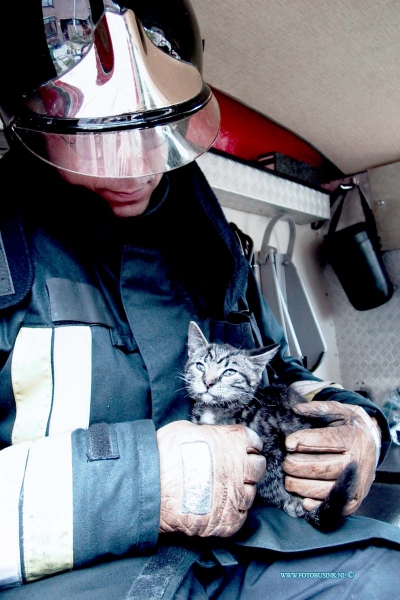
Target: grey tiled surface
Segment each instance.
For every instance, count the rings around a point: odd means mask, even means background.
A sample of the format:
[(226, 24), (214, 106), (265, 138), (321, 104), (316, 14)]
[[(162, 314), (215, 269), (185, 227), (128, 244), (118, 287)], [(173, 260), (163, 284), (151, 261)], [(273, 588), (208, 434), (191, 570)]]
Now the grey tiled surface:
[(395, 287), (394, 295), (387, 303), (377, 308), (366, 311), (358, 311), (353, 308), (331, 267), (327, 265), (325, 271), (330, 296), (339, 354), (340, 367), (343, 387), (350, 389), (362, 389), (368, 392), (374, 401), (380, 404), (388, 390), (392, 387), (400, 386), (400, 250), (393, 250), (384, 253), (384, 260), (389, 276)]

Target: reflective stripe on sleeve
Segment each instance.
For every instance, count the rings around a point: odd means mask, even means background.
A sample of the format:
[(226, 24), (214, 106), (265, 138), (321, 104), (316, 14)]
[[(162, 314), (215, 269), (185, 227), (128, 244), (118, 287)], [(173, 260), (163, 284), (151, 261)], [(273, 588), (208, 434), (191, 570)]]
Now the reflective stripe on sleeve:
[(45, 436), (52, 402), (52, 388), (53, 384), (52, 377), (51, 354), (52, 328), (30, 328), (22, 327), (19, 333), (14, 347), (11, 370), (12, 384), (16, 407), (16, 417), (12, 434), (12, 443), (15, 444), (29, 440), (37, 439)]
[(23, 534), (23, 552), (25, 577), (28, 582), (50, 574), (73, 568), (73, 515), (71, 435), (66, 433), (36, 441), (31, 444), (25, 476), (22, 516)]
[(0, 488), (1, 500), (0, 523), (0, 589), (4, 587), (11, 587), (22, 583), (20, 559), (20, 520), (19, 513), (20, 495), (30, 443), (26, 442), (13, 447), (8, 447), (0, 452)]
[(50, 420), (49, 435), (70, 431), (80, 428), (87, 429), (89, 425), (90, 413), (92, 366), (92, 338), (90, 326), (66, 326), (56, 328), (54, 332), (54, 346), (53, 350), (54, 370), (54, 391), (53, 406)]

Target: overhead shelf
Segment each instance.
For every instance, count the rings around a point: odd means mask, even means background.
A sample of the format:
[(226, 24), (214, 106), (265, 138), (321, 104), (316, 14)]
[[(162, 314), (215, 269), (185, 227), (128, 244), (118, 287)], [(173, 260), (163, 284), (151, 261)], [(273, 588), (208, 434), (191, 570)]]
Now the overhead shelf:
[(197, 158), (197, 163), (201, 168), (222, 206), (268, 217), (272, 217), (279, 213), (286, 213), (291, 215), (297, 224), (303, 224), (330, 219), (329, 193), (323, 190), (317, 189), (278, 174), (250, 165), (238, 160), (210, 151)]

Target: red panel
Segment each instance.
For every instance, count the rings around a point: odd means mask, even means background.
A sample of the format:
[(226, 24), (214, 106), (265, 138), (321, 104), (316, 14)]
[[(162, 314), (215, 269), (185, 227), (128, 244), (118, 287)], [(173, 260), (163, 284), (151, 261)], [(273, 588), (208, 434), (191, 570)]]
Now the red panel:
[(239, 158), (246, 160), (256, 160), (258, 155), (273, 152), (278, 152), (325, 170), (331, 163), (320, 153), (308, 143), (293, 133), (254, 110), (216, 88), (212, 88), (221, 109), (221, 129), (213, 147)]

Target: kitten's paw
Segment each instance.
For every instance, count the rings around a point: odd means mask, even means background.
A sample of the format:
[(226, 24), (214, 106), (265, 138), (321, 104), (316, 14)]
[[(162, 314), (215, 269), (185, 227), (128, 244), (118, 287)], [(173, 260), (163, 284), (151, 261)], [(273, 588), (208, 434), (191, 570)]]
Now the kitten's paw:
[(295, 518), (301, 518), (305, 516), (306, 512), (303, 506), (301, 498), (292, 498), (284, 502), (283, 509), (286, 513)]

